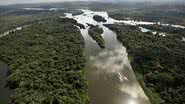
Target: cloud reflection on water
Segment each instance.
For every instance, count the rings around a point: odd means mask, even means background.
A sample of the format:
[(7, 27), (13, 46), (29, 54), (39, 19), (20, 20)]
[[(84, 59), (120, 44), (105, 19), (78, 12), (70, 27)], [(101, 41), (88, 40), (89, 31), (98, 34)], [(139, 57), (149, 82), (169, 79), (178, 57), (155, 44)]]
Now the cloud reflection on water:
[[(98, 23), (91, 18), (95, 15), (99, 15), (105, 17), (105, 19), (108, 19), (107, 23), (111, 23), (111, 24), (115, 22), (116, 21), (110, 18), (109, 18), (107, 13), (105, 12), (95, 12), (87, 10), (83, 10), (84, 14), (73, 16), (67, 13), (67, 17), (72, 18), (76, 20), (80, 23), (86, 26), (86, 29), (81, 29), (81, 32), (85, 40), (86, 46), (85, 50), (86, 60), (87, 58), (86, 69), (87, 77), (89, 84), (89, 95), (91, 99), (91, 104), (134, 104), (134, 102), (138, 102), (135, 104), (150, 104), (149, 100), (148, 99), (144, 93), (142, 89), (138, 83), (135, 77), (135, 75), (130, 65), (125, 47), (123, 47), (121, 43), (117, 40), (116, 34), (114, 33), (110, 30), (102, 25), (104, 23)], [(102, 35), (103, 39), (105, 40), (105, 44), (106, 48), (102, 50), (97, 44), (88, 34), (88, 28), (87, 23), (89, 24), (98, 25), (103, 28), (104, 32)]]

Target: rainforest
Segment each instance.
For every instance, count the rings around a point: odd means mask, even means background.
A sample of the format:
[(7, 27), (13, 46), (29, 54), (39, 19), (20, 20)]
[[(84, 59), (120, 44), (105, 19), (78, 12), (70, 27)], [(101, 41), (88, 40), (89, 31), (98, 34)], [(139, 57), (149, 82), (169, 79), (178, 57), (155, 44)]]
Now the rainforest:
[(15, 2), (9, 0), (5, 1), (0, 1), (0, 104), (185, 104), (185, 13), (185, 2), (181, 0), (173, 1), (162, 0), (159, 2), (152, 0), (146, 1), (142, 0), (136, 1), (124, 1), (120, 0), (96, 1), (71, 1), (45, 2), (41, 2), (35, 0), (31, 1), (24, 0)]

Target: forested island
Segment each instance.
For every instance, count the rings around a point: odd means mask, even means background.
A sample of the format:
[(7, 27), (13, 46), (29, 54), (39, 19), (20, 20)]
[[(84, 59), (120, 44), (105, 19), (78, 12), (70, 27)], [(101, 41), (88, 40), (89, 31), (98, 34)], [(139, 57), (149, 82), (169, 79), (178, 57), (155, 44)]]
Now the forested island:
[[(184, 71), (185, 65), (185, 43), (178, 39), (174, 39), (174, 35), (170, 35), (166, 37), (164, 37), (157, 35), (145, 33), (142, 33), (137, 26), (118, 25), (114, 24), (116, 25), (105, 25), (109, 28), (117, 33), (117, 37), (123, 44), (123, 45), (127, 47), (127, 49), (131, 63), (132, 66), (136, 74), (137, 78), (144, 90), (146, 94), (149, 98), (152, 104), (180, 104), (185, 103), (185, 70)], [(170, 32), (176, 30), (169, 30), (171, 29), (167, 30)]]
[(15, 90), (10, 102), (14, 104), (28, 104), (32, 103), (37, 104), (85, 104), (89, 102), (88, 92), (88, 87), (84, 72), (85, 59), (84, 54), (84, 50), (85, 44), (82, 36), (78, 28), (74, 26), (73, 22), (67, 21), (66, 19), (53, 17), (48, 20), (44, 21), (40, 21), (18, 31), (13, 32), (6, 36), (0, 38), (0, 59), (7, 64), (9, 68), (8, 85), (10, 88)]
[(107, 20), (101, 16), (97, 15), (93, 16), (93, 19), (98, 22), (107, 22)]
[(103, 33), (103, 29), (97, 26), (90, 25), (92, 26), (90, 27), (88, 32), (91, 37), (96, 41), (101, 48), (105, 48), (105, 43), (103, 37), (100, 35)]

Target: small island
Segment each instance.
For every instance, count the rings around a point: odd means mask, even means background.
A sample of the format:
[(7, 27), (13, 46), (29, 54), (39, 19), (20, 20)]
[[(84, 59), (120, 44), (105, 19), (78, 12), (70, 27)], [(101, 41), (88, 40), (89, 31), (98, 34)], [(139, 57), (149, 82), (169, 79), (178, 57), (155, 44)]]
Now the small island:
[(92, 26), (90, 27), (88, 32), (91, 37), (95, 40), (102, 49), (105, 48), (105, 43), (103, 37), (100, 35), (103, 33), (103, 29), (97, 26)]
[(94, 15), (96, 16), (93, 16), (93, 19), (98, 22), (107, 22), (107, 20), (103, 17), (98, 15)]

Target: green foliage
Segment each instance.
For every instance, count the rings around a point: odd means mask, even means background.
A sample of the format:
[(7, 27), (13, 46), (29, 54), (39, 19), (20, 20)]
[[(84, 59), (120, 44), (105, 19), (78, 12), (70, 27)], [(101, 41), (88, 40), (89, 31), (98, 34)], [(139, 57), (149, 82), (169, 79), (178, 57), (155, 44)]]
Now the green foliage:
[(80, 27), (81, 29), (85, 29), (85, 26), (81, 24), (79, 24), (76, 20), (68, 18), (64, 18), (60, 20), (58, 20), (58, 22), (67, 23), (71, 23), (75, 25)]
[(149, 3), (150, 4), (142, 3), (138, 4), (130, 3), (121, 3), (118, 5), (114, 5), (113, 7), (105, 9), (108, 11), (109, 16), (115, 19), (120, 20), (130, 19), (138, 21), (145, 21), (158, 22), (172, 24), (185, 25), (185, 21), (184, 16), (185, 18), (185, 12), (184, 14), (185, 9), (183, 5), (184, 4), (180, 4), (172, 3), (171, 5), (165, 4), (160, 5), (162, 4), (157, 5), (154, 3), (155, 4)]
[[(150, 100), (151, 100), (152, 104), (184, 104), (185, 102), (184, 97), (185, 99), (185, 69), (184, 71), (185, 65), (185, 43), (181, 40), (174, 38), (174, 36), (179, 35), (177, 36), (182, 37), (184, 33), (184, 29), (178, 29), (174, 28), (166, 27), (156, 27), (162, 32), (172, 33), (170, 34), (172, 35), (167, 35), (167, 37), (163, 37), (156, 34), (157, 35), (146, 33), (142, 33), (137, 26), (115, 25), (105, 25), (117, 33), (117, 37), (127, 48), (128, 53), (131, 58), (132, 56), (131, 64), (135, 72), (143, 76), (138, 79)], [(163, 32), (161, 28), (165, 28)]]
[(101, 16), (97, 15), (93, 16), (93, 19), (98, 22), (107, 22), (107, 20)]
[(178, 33), (176, 34), (183, 33), (184, 33), (185, 30), (184, 30), (180, 28), (176, 28), (169, 25), (169, 26), (155, 25), (141, 25), (141, 26), (146, 28), (149, 29), (158, 31), (162, 32), (166, 32), (174, 34)]
[(9, 70), (10, 74), (8, 77), (8, 83), (11, 88), (15, 89), (15, 94), (12, 99), (11, 102), (15, 104), (86, 104), (89, 100), (87, 92), (88, 87), (84, 71), (85, 62), (84, 51), (84, 47), (85, 43), (78, 29), (74, 25), (73, 23), (67, 22), (61, 22), (61, 19), (52, 18), (48, 20), (32, 24), (32, 25), (10, 34), (1, 38), (0, 39), (0, 59), (5, 62), (9, 66)]
[(185, 37), (185, 33), (184, 35), (185, 31), (185, 29), (180, 28), (176, 27), (173, 27), (169, 25), (169, 26), (155, 25), (141, 25), (141, 26), (146, 28), (152, 30), (159, 32), (165, 32), (169, 34), (170, 35), (172, 36), (170, 37), (174, 37), (172, 38), (182, 40), (182, 37)]
[[(54, 17), (57, 17), (58, 15), (59, 14), (47, 13), (49, 14), (40, 12), (40, 14), (35, 14), (25, 15), (27, 14), (17, 15), (12, 14), (10, 15), (5, 15), (1, 16), (0, 14), (0, 34), (4, 33), (5, 32), (16, 28), (19, 27), (32, 24), (35, 23), (37, 23), (41, 21), (49, 20)], [(24, 13), (26, 13), (25, 11)]]
[(103, 37), (100, 35), (103, 33), (103, 29), (98, 27), (99, 26), (92, 26), (90, 27), (88, 32), (91, 37), (96, 41), (101, 48), (105, 48), (105, 43)]

